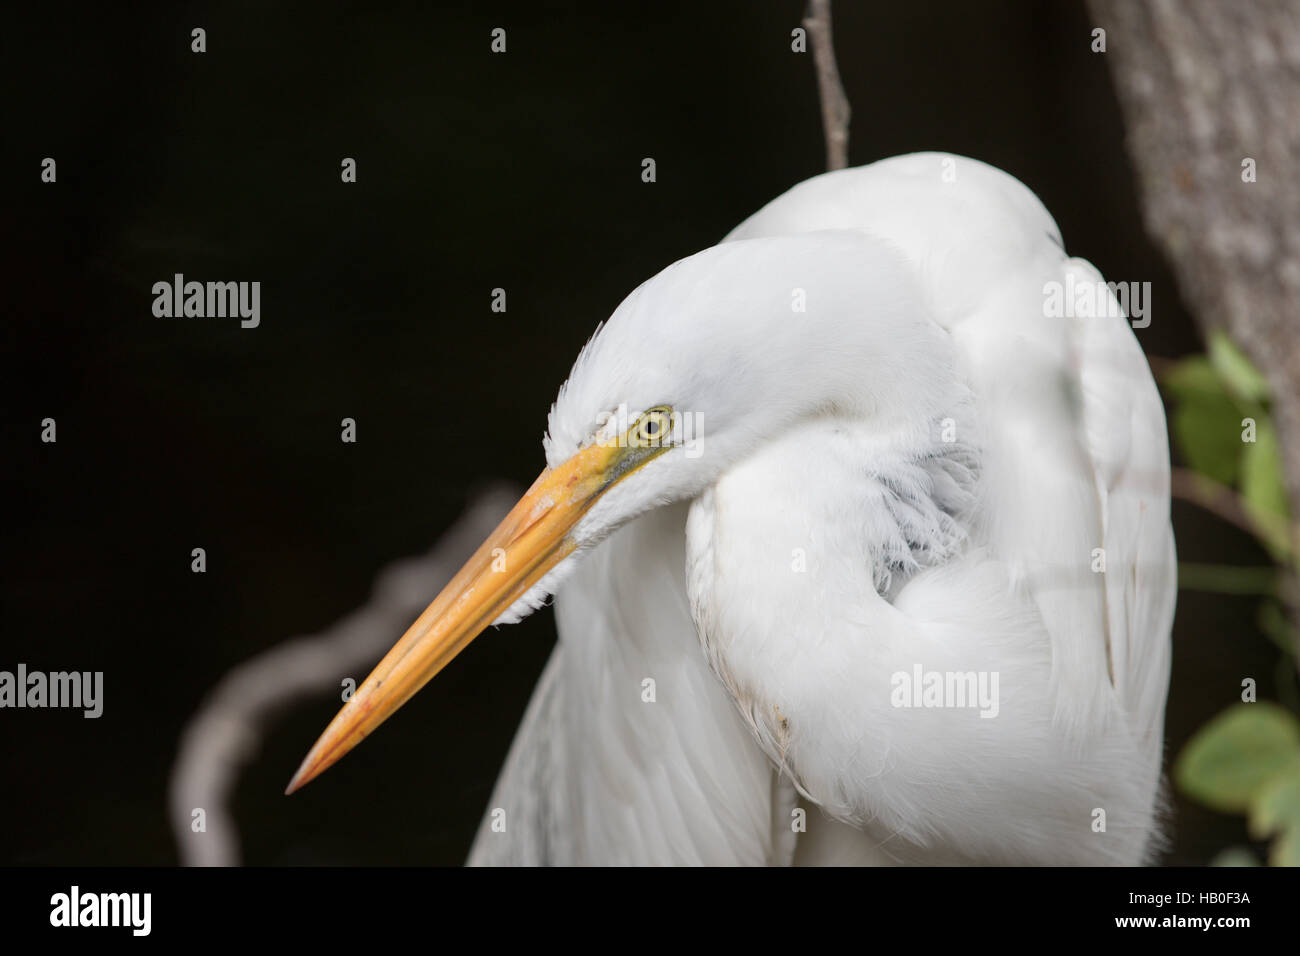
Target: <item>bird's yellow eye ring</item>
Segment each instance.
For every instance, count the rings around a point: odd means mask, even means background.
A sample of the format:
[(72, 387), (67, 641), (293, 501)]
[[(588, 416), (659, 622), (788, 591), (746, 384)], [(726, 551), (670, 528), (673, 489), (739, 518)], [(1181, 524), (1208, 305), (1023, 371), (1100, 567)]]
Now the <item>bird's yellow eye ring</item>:
[(646, 410), (628, 431), (628, 444), (634, 447), (654, 447), (664, 443), (672, 430), (672, 409), (667, 406), (659, 406)]

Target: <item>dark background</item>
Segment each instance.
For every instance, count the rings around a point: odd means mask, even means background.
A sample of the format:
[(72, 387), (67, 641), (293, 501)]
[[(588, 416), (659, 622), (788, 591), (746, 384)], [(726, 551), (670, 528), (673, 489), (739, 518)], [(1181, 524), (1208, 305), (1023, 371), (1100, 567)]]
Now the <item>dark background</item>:
[[(555, 4), (532, 1), (472, 5), (239, 3), (35, 8), (4, 16), (3, 192), (4, 567), (0, 585), (0, 668), (104, 670), (105, 714), (97, 721), (69, 711), (0, 710), (0, 861), (27, 863), (169, 863), (178, 859), (166, 821), (166, 784), (181, 727), (225, 670), (263, 649), (329, 624), (367, 600), (375, 571), (398, 557), (425, 551), (482, 485), (499, 476), (526, 485), (541, 467), (546, 411), (584, 340), (633, 287), (673, 261), (712, 244), (765, 202), (824, 168), (823, 140), (811, 57), (789, 50), (802, 2)], [(1154, 283), (1154, 322), (1138, 334), (1149, 355), (1176, 356), (1200, 347), (1168, 273), (1144, 235), (1105, 57), (1089, 52), (1091, 22), (1080, 3), (839, 3), (834, 38), (853, 113), (851, 163), (933, 148), (971, 155), (1010, 171), (1038, 194), (1059, 222), (1070, 252), (1090, 258), (1108, 278)], [(286, 715), (241, 781), (235, 801), (247, 863), (460, 863), (505, 752), (555, 634), (546, 611), (512, 629), (489, 631), (366, 745), (291, 800), (280, 791), (340, 702), (330, 693)], [(1169, 753), (1238, 695), (1241, 676), (1256, 676), (1269, 697), (1274, 653), (1252, 623), (1255, 601), (1180, 594), (1168, 723)], [(178, 272), (195, 279), (262, 281), (262, 326), (245, 331), (235, 319), (155, 319), (151, 285)], [(1242, 823), (1178, 801), (1169, 862), (1204, 862), (1226, 844), (1245, 841)], [(1264, 563), (1249, 541), (1186, 505), (1174, 505), (1181, 558)], [(358, 159), (358, 184), (340, 183), (342, 157)], [(207, 548), (208, 573), (190, 573), (191, 548)], [(358, 420), (359, 442), (340, 443), (341, 418)], [(58, 184), (39, 182), (44, 156), (58, 160)], [(489, 53), (489, 32), (508, 30), (508, 53)], [(58, 444), (40, 443), (42, 418), (57, 419)], [(190, 53), (192, 27), (207, 29), (207, 53)], [(640, 161), (655, 157), (659, 182), (642, 184)], [(492, 288), (507, 289), (508, 312), (489, 311)]]

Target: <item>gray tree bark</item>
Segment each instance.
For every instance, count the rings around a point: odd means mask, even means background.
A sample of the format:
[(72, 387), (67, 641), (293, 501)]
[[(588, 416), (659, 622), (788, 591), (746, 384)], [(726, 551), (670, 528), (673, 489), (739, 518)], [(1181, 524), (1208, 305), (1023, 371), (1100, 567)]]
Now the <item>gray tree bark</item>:
[[(1288, 0), (1088, 0), (1094, 24), (1106, 31), (1106, 52), (1128, 132), (1127, 146), (1137, 175), (1147, 229), (1170, 261), (1186, 302), (1204, 331), (1222, 326), (1266, 375), (1271, 385), (1293, 516), (1300, 516), (1300, 331), (1293, 315), (1300, 300), (1300, 2)], [(1244, 172), (1253, 163), (1255, 182), (1245, 181)]]

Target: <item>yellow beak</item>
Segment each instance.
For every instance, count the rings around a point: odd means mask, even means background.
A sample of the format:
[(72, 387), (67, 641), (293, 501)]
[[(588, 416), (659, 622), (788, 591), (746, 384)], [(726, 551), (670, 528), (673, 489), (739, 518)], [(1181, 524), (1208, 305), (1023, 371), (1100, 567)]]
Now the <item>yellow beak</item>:
[(546, 469), (491, 535), (374, 669), (321, 735), (286, 788), (292, 794), (338, 761), (424, 686), (491, 623), (575, 549), (569, 532), (608, 488), (652, 457), (620, 446), (591, 445), (555, 469)]

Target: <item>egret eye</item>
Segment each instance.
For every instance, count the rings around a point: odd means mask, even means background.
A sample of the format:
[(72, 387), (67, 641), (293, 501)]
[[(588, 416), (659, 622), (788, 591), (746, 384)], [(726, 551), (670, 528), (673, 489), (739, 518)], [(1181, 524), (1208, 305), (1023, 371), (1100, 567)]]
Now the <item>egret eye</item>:
[(666, 406), (661, 406), (646, 410), (629, 431), (629, 444), (635, 447), (655, 446), (662, 443), (672, 429), (672, 409)]

